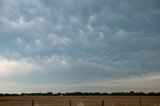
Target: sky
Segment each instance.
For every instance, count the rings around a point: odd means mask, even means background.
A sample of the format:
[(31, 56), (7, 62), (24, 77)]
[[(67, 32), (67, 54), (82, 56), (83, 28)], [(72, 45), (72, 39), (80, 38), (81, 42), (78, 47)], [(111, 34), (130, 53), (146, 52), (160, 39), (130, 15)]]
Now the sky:
[(160, 0), (0, 0), (0, 92), (5, 93), (54, 92), (73, 92), (77, 91), (84, 92), (125, 92), (129, 91), (144, 92), (159, 92), (160, 88), (160, 9)]

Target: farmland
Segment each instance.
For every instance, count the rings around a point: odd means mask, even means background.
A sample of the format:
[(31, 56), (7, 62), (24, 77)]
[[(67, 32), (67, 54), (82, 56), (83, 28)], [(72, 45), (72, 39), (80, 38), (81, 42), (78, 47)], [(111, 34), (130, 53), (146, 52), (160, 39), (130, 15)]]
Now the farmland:
[(160, 96), (16, 96), (18, 97), (15, 96), (11, 97), (0, 97), (0, 106), (160, 106)]

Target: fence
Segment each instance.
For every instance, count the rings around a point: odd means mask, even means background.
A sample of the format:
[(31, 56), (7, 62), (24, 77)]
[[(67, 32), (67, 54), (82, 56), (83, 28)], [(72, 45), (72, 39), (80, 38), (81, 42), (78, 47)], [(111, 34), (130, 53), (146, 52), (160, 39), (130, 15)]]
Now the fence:
[[(87, 98), (64, 98), (42, 99), (34, 99), (36, 98), (24, 100), (16, 99), (1, 99), (0, 97), (0, 106), (160, 106), (160, 98), (155, 98), (157, 99), (152, 98), (147, 99), (135, 98), (103, 98), (89, 98), (85, 97)], [(152, 99), (154, 100), (151, 100)]]

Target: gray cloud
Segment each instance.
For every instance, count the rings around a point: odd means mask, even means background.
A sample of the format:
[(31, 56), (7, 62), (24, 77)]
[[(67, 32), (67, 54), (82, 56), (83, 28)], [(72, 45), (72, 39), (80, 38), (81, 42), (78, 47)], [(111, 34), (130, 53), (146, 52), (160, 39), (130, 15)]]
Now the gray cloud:
[[(79, 1), (69, 0), (61, 0), (63, 1), (55, 0), (37, 0), (33, 1), (23, 0), (1, 0), (0, 3), (0, 59), (1, 64), (6, 64), (12, 69), (3, 69), (13, 73), (12, 68), (18, 72), (16, 77), (15, 73), (5, 78), (0, 75), (0, 79), (6, 81), (32, 83), (38, 83), (73, 84), (83, 84), (86, 82), (90, 84), (100, 81), (105, 81), (109, 79), (117, 80), (123, 78), (139, 77), (147, 74), (160, 72), (160, 57), (159, 59), (160, 51), (160, 38), (159, 33), (160, 29), (160, 9), (158, 0), (151, 0), (131, 1), (125, 0), (116, 1), (102, 0), (98, 1), (94, 0), (83, 0)], [(21, 60), (24, 67), (31, 66), (28, 70), (31, 70), (32, 73), (25, 74), (19, 72), (19, 69), (13, 67), (20, 67)], [(13, 61), (17, 65), (12, 65)]]

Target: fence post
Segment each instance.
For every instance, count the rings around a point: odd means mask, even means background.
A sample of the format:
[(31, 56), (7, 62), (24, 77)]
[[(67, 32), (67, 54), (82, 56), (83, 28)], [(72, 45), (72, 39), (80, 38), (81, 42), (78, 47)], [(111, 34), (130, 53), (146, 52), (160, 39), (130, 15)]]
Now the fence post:
[(141, 96), (140, 99), (140, 106), (142, 106)]
[(104, 100), (102, 100), (102, 106), (104, 106)]
[(69, 98), (69, 106), (71, 106), (71, 100)]
[(34, 101), (32, 99), (32, 106), (34, 106)]

